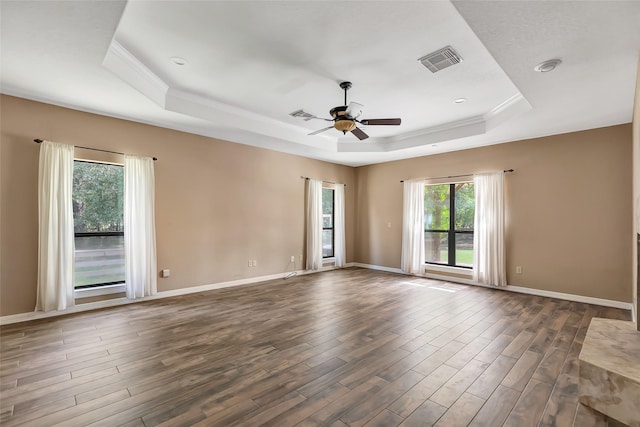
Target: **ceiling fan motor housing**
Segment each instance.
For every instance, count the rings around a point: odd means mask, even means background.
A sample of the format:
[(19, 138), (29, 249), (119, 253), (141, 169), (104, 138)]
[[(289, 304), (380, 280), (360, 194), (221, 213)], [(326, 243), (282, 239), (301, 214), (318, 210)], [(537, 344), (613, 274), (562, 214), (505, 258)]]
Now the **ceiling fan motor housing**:
[(352, 131), (357, 126), (354, 120), (346, 114), (347, 106), (344, 106), (337, 106), (330, 110), (330, 114), (334, 121), (334, 128), (344, 133)]

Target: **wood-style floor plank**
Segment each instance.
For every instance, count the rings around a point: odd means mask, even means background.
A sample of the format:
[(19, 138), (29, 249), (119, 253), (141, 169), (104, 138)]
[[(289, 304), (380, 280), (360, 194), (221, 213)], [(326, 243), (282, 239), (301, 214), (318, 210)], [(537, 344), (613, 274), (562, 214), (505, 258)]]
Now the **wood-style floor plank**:
[(612, 425), (607, 421), (577, 403), (578, 356), (590, 321), (594, 316), (630, 320), (629, 311), (356, 268), (339, 270), (122, 306), (0, 327), (0, 424), (8, 426), (212, 426), (432, 426)]

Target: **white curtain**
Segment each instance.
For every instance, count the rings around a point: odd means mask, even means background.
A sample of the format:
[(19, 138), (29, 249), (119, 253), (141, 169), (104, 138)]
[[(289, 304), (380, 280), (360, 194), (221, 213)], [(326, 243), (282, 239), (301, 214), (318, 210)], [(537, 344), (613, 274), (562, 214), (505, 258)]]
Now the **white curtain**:
[(425, 185), (423, 180), (416, 180), (414, 181), (405, 181), (403, 187), (403, 217), (402, 240), (402, 252), (401, 267), (404, 272), (411, 274), (418, 274), (423, 272), (425, 263), (424, 222), (424, 193)]
[(345, 184), (335, 184), (334, 195), (334, 249), (335, 267), (344, 267), (346, 255), (345, 238), (345, 203), (344, 194)]
[(504, 234), (505, 223), (504, 202), (504, 172), (499, 172), (474, 175), (475, 206), (474, 229), (474, 257), (473, 278), (476, 282), (498, 286), (506, 286), (506, 268)]
[(124, 220), (125, 254), (125, 273), (126, 297), (132, 299), (157, 294), (157, 271), (154, 204), (154, 167), (152, 158), (125, 155), (124, 184)]
[(72, 197), (74, 146), (44, 141), (40, 145), (39, 162), (38, 203), (38, 262), (36, 311), (62, 310), (74, 305), (74, 229)]
[(307, 225), (306, 270), (319, 270), (322, 266), (322, 181), (310, 179), (307, 182)]

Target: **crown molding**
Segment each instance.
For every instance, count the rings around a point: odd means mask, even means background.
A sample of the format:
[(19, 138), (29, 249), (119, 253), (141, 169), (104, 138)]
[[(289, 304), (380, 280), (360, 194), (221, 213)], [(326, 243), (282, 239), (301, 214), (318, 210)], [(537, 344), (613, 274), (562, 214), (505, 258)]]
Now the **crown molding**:
[(165, 108), (165, 99), (169, 86), (136, 57), (117, 41), (113, 39), (104, 58), (102, 65), (111, 72), (160, 106)]
[[(308, 129), (197, 94), (188, 92), (175, 87), (171, 87), (115, 39), (113, 39), (102, 64), (117, 76), (166, 110), (205, 120), (214, 125), (208, 135), (227, 139), (231, 141), (282, 151), (290, 151), (280, 143), (273, 145), (274, 140), (283, 142), (287, 145), (296, 144), (301, 149), (310, 149), (332, 153), (340, 152), (383, 153), (430, 145), (483, 134), (518, 115), (530, 110), (531, 106), (522, 94), (518, 92), (495, 107), (485, 114), (426, 128), (392, 137), (382, 138), (371, 138), (365, 143), (347, 141), (343, 138), (326, 134), (308, 138)], [(246, 136), (256, 136), (257, 140)], [(225, 123), (221, 127), (218, 123)]]

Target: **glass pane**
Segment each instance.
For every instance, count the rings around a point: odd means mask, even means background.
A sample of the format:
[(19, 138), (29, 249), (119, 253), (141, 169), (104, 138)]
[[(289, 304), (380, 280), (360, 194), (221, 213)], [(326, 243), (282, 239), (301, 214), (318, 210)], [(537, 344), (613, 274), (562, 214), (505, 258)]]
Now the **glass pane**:
[(75, 237), (75, 287), (79, 286), (117, 282), (124, 282), (125, 278), (124, 243), (124, 236), (90, 236), (88, 237)]
[(474, 193), (474, 187), (472, 183), (461, 183), (455, 185), (455, 229), (462, 231), (473, 231), (474, 223), (475, 202)]
[(323, 221), (323, 228), (333, 228), (333, 217), (334, 193), (333, 189), (323, 188), (322, 197)]
[(471, 233), (456, 233), (456, 265), (461, 266), (469, 267), (473, 267), (473, 243), (474, 235)]
[(448, 233), (434, 232), (425, 232), (425, 258), (426, 262), (442, 263), (447, 264), (448, 262)]
[(323, 242), (322, 244), (323, 250), (322, 249), (323, 255), (323, 257), (332, 257), (334, 256), (333, 245), (333, 230), (323, 230), (322, 238)]
[(443, 184), (441, 185), (433, 185), (425, 186), (425, 197), (424, 201), (425, 209), (425, 229), (444, 230), (449, 230), (449, 209), (450, 205), (449, 198), (449, 184)]
[(124, 170), (123, 166), (78, 161), (74, 161), (73, 192), (72, 196), (73, 202), (74, 226), (75, 232), (90, 232), (123, 231), (123, 178)]

